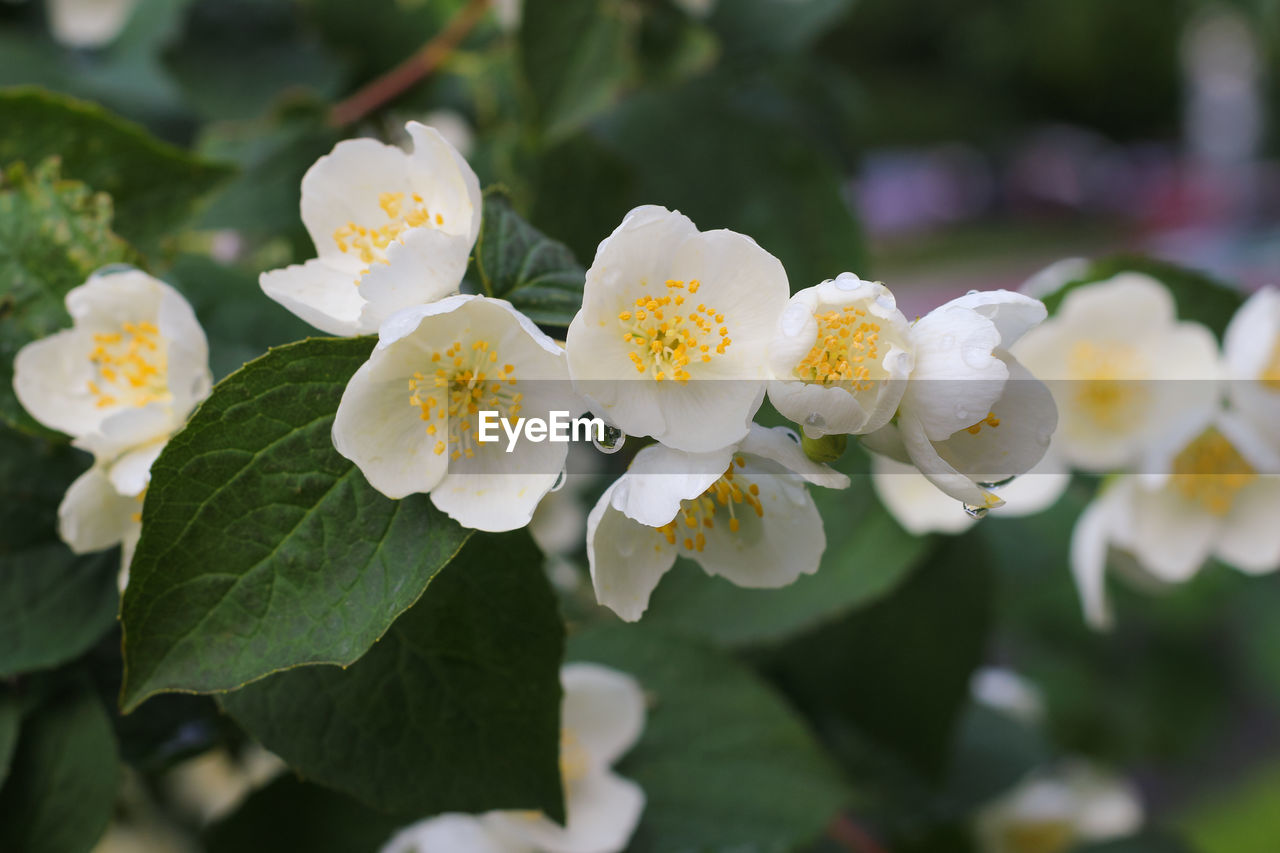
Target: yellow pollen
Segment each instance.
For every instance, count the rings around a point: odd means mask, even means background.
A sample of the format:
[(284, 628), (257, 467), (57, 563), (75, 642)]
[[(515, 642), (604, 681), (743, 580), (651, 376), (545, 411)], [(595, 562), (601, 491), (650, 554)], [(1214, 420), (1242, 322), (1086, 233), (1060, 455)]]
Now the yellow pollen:
[(1257, 473), (1232, 444), (1215, 428), (1210, 428), (1187, 445), (1174, 459), (1171, 481), (1174, 488), (1184, 497), (1199, 504), (1203, 509), (1216, 516), (1226, 515), (1233, 506), (1238, 492), (1257, 478)]
[(452, 358), (451, 366), (434, 368), (429, 379), (422, 371), (416, 372), (408, 379), (409, 403), (418, 410), (428, 436), (444, 435), (433, 444), (433, 454), (439, 456), (448, 453), (451, 460), (472, 459), (476, 451), (479, 411), (498, 411), (501, 418), (515, 418), (520, 412), (522, 395), (511, 388), (519, 383), (513, 376), (514, 366), (506, 363), (501, 370), (501, 377), (506, 383), (495, 381), (485, 373), (498, 359), (498, 353), (486, 339), (473, 339), (465, 350), (461, 342), (456, 341), (442, 353), (437, 351), (430, 354), (430, 363), (441, 363), (442, 358)]
[(1263, 385), (1268, 387), (1273, 390), (1280, 391), (1280, 338), (1277, 338), (1268, 364), (1264, 369), (1259, 378)]
[(1074, 343), (1067, 357), (1067, 366), (1073, 394), (1073, 410), (1087, 416), (1096, 428), (1112, 430), (1124, 429), (1133, 423), (1139, 411), (1144, 408), (1148, 392), (1143, 383), (1134, 381), (1134, 366), (1140, 363), (1140, 355), (1129, 345), (1112, 341), (1081, 340)]
[(873, 320), (868, 320), (866, 310), (850, 305), (838, 310), (833, 309), (814, 315), (818, 325), (817, 339), (810, 351), (794, 368), (795, 377), (802, 380), (826, 385), (844, 383), (848, 389), (856, 392), (871, 389), (874, 384), (871, 368), (863, 363), (869, 360), (873, 366), (880, 363), (880, 325)]
[(999, 427), (1001, 422), (999, 418), (995, 417), (993, 413), (989, 412), (985, 418), (966, 428), (966, 432), (973, 435), (979, 434), (984, 426), (995, 428)]
[(1069, 822), (1062, 820), (1024, 820), (1014, 822), (1002, 828), (1000, 834), (1003, 838), (1002, 848), (1013, 853), (1064, 853), (1074, 847), (1077, 842), (1074, 828)]
[(405, 206), (405, 194), (401, 192), (383, 192), (378, 195), (379, 206), (387, 218), (387, 223), (369, 228), (351, 221), (335, 229), (332, 238), (340, 251), (358, 257), (366, 266), (365, 271), (374, 263), (387, 263), (385, 253), (391, 243), (401, 240), (406, 230), (423, 225), (443, 226), (443, 217), (437, 213), (433, 218), (423, 203), (420, 195), (413, 193), (410, 206)]
[(140, 408), (153, 402), (170, 399), (167, 372), (167, 348), (159, 344), (159, 329), (152, 323), (143, 321), (137, 323), (125, 322), (119, 332), (93, 334), (93, 348), (87, 356), (96, 373), (96, 379), (86, 380), (86, 389), (93, 398), (96, 407), (103, 408), (122, 404)]
[[(669, 279), (665, 281), (666, 294), (659, 296), (643, 295), (634, 299), (635, 312), (622, 310), (617, 317), (622, 326), (622, 340), (633, 348), (628, 357), (639, 374), (648, 374), (656, 381), (674, 380), (683, 384), (693, 377), (686, 369), (697, 354), (701, 363), (712, 361), (711, 344), (701, 342), (705, 340), (715, 343), (715, 354), (723, 354), (732, 343), (727, 326), (720, 326), (717, 335), (707, 318), (715, 315), (717, 322), (723, 322), (724, 316), (700, 303), (696, 313), (666, 316), (663, 309), (673, 304), (679, 306), (685, 301), (682, 291), (695, 292), (701, 284), (696, 280), (686, 281)], [(652, 318), (656, 325), (646, 323)]]
[[(746, 464), (740, 455), (735, 457), (722, 476), (699, 496), (682, 502), (680, 512), (673, 521), (657, 529), (669, 545), (675, 545), (680, 541), (686, 550), (700, 552), (705, 548), (706, 538), (703, 529), (715, 529), (715, 517), (718, 512), (728, 516), (728, 531), (736, 534), (741, 528), (738, 508), (745, 504), (758, 517), (764, 517), (764, 507), (758, 497), (760, 489), (755, 483), (748, 483), (745, 492), (742, 486), (741, 471), (736, 479), (734, 467), (741, 468)], [(690, 534), (678, 541), (677, 530), (683, 524)]]

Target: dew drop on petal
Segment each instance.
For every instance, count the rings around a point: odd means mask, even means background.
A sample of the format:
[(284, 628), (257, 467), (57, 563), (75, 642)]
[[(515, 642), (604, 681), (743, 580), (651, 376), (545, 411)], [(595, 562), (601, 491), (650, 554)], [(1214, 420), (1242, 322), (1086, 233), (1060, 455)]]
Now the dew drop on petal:
[(593, 445), (601, 452), (607, 454), (614, 454), (621, 450), (625, 444), (626, 436), (623, 431), (606, 423), (602, 440), (592, 437)]
[(1017, 474), (997, 481), (985, 482), (978, 481), (978, 485), (986, 489), (994, 489), (1006, 486), (1014, 481), (1017, 477)]
[(557, 492), (563, 488), (567, 481), (567, 470), (562, 468), (558, 474), (556, 479), (549, 491), (552, 492)]
[(779, 427), (780, 430), (791, 440), (797, 445), (801, 445), (801, 439), (799, 434), (794, 430), (788, 427)]
[(963, 504), (964, 512), (972, 519), (980, 520), (988, 514), (989, 508), (982, 506)]

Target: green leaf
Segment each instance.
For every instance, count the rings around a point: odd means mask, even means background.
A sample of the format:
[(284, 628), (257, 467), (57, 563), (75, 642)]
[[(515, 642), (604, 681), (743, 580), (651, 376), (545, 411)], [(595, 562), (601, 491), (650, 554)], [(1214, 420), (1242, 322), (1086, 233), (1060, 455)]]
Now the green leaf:
[(870, 489), (866, 454), (850, 452), (838, 466), (852, 477), (853, 485), (846, 491), (811, 490), (822, 514), (828, 543), (819, 571), (780, 589), (746, 589), (707, 574), (685, 559), (656, 588), (645, 622), (729, 646), (755, 645), (782, 640), (853, 609), (871, 604), (888, 594), (928, 553), (932, 541), (906, 534), (879, 503)]
[(851, 0), (718, 0), (709, 21), (710, 25), (720, 36), (727, 49), (731, 52), (750, 55), (783, 53), (803, 50), (830, 25), (839, 21), (852, 5)]
[(629, 849), (632, 853), (686, 851), (717, 853), (790, 850), (817, 837), (850, 796), (844, 781), (788, 706), (749, 670), (713, 648), (636, 626), (612, 626), (588, 631), (571, 638), (569, 659), (599, 662), (633, 675), (642, 683), (651, 705), (642, 739), (618, 765), (618, 772), (640, 784), (646, 794), (646, 806)]
[(89, 850), (105, 829), (114, 809), (118, 770), (116, 749), (107, 714), (87, 683), (80, 683), (73, 691), (54, 697), (50, 703), (37, 709), (26, 717), (8, 779), (0, 793), (0, 849), (36, 853), (69, 853)]
[(139, 541), (123, 606), (126, 667), (121, 703), (127, 711), (154, 693), (169, 690), (208, 692), (233, 689), (275, 671), (306, 663), (348, 664), (359, 658), (420, 595), (432, 577), (458, 552), (469, 533), (433, 508), (424, 494), (393, 502), (372, 489), (355, 466), (334, 452), (331, 440), (332, 419), (347, 381), (370, 353), (374, 341), (367, 339), (311, 339), (273, 350), (223, 380), (153, 464)]
[(0, 788), (1, 790), (8, 775), (19, 735), (21, 722), (21, 704), (15, 695), (3, 690), (0, 694)]
[[(1136, 835), (1109, 841), (1081, 845), (1072, 849), (1071, 853), (1193, 853), (1194, 848), (1178, 838), (1158, 830), (1145, 830)], [(1261, 851), (1269, 850), (1274, 843), (1274, 836), (1268, 835), (1261, 845), (1255, 848), (1239, 847), (1230, 848), (1233, 853), (1247, 853), (1251, 850)]]
[(1182, 320), (1199, 322), (1209, 327), (1221, 339), (1229, 322), (1245, 299), (1245, 295), (1235, 288), (1204, 273), (1166, 262), (1137, 256), (1120, 255), (1093, 261), (1083, 275), (1067, 283), (1043, 299), (1051, 314), (1056, 311), (1067, 294), (1078, 287), (1091, 283), (1104, 280), (1125, 272), (1144, 273), (1162, 282), (1171, 291), (1176, 303), (1178, 317)]
[(991, 614), (992, 574), (980, 542), (973, 534), (952, 539), (889, 597), (842, 620), (806, 633), (764, 660), (765, 667), (788, 694), (815, 719), (821, 731), (850, 727), (895, 752), (926, 778), (940, 778), (945, 770), (960, 712), (968, 697), (970, 678), (985, 649)]
[[(0, 419), (31, 432), (51, 434), (36, 423), (20, 406), (12, 390), (13, 360), (21, 346), (71, 324), (63, 302), (66, 292), (84, 283), (91, 272), (103, 265), (133, 260), (133, 252), (111, 231), (112, 215), (111, 199), (76, 182), (60, 179), (58, 161), (51, 159), (37, 164), (32, 172), (19, 165), (0, 172)], [(3, 162), (3, 132), (0, 128), (0, 162)], [(4, 96), (0, 94), (0, 117), (3, 113)]]
[(212, 853), (242, 853), (249, 850), (305, 850), (309, 853), (346, 853), (378, 850), (397, 830), (405, 825), (405, 820), (381, 814), (346, 796), (319, 786), (307, 784), (290, 775), (282, 777), (249, 797), (236, 811), (215, 825), (205, 834), (205, 849)]
[(507, 194), (498, 188), (485, 192), (482, 224), (476, 251), (476, 263), (486, 295), (507, 300), (536, 323), (554, 327), (568, 327), (581, 305), (585, 273), (568, 247), (545, 236), (516, 213)]
[(77, 558), (58, 538), (56, 510), (69, 483), (85, 468), (85, 455), (63, 443), (28, 436), (0, 424), (0, 678), (60, 665), (84, 653), (114, 624), (117, 606), (116, 577), (120, 560), (115, 550)]
[(615, 102), (634, 71), (634, 49), (635, 17), (621, 0), (526, 0), (523, 7), (519, 43), (524, 73), (537, 106), (545, 140), (550, 143), (565, 138)]
[(33, 88), (16, 88), (0, 92), (0, 165), (20, 160), (32, 165), (54, 155), (61, 156), (66, 175), (112, 197), (116, 212), (116, 231), (139, 246), (150, 246), (190, 217), (202, 197), (232, 174), (228, 167), (204, 161), (150, 136), (141, 128), (92, 104)]
[(308, 779), (344, 791), (379, 809), (422, 816), (449, 811), (480, 812), (493, 809), (539, 809), (557, 818), (564, 816), (558, 764), (560, 717), (559, 669), (563, 648), (563, 631), (554, 596), (540, 566), (541, 556), (526, 532), (474, 536), (454, 561), (433, 580), (422, 597), (366, 655), (346, 669), (313, 665), (284, 672), (221, 697), (225, 709), (252, 735)]

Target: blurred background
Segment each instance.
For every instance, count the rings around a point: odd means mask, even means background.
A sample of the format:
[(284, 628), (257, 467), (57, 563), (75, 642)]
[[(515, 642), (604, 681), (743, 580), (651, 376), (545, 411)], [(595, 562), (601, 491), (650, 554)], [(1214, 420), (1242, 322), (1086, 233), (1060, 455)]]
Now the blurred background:
[[(703, 227), (745, 231), (782, 260), (797, 290), (847, 270), (888, 283), (910, 317), (970, 288), (1012, 288), (1062, 260), (1135, 252), (1194, 268), (1246, 291), (1280, 278), (1280, 2), (1268, 0), (494, 0), (0, 0), (0, 86), (39, 86), (99, 104), (179, 146), (235, 168), (200, 211), (195, 227), (157, 247), (160, 269), (190, 296), (210, 334), (215, 374), (222, 375), (272, 344), (303, 337), (308, 329), (257, 292), (257, 272), (314, 256), (298, 215), (300, 176), (340, 138), (361, 134), (400, 142), (407, 119), (434, 124), (467, 156), (485, 184), (504, 184), (528, 219), (589, 263), (595, 247), (636, 203), (678, 207)], [(952, 833), (967, 777), (955, 776), (949, 803), (911, 806), (901, 779), (841, 735), (815, 696), (832, 672), (847, 674), (856, 728), (929, 763), (932, 691), (961, 632), (981, 663), (1014, 668), (1033, 683), (1044, 705), (1042, 741), (962, 716), (971, 771), (1009, 775), (1048, 756), (1083, 755), (1136, 778), (1151, 818), (1209, 853), (1280, 851), (1280, 589), (1273, 578), (1248, 581), (1223, 568), (1160, 596), (1122, 596), (1118, 632), (1101, 638), (1084, 628), (1065, 561), (1070, 528), (1092, 486), (1069, 492), (1055, 512), (1027, 519), (993, 519), (940, 546), (982, 578), (970, 584), (939, 573), (937, 558), (853, 622), (836, 622), (756, 660), (812, 719), (856, 778), (868, 779), (864, 819), (884, 836), (909, 838), (893, 850), (962, 850)], [(959, 623), (949, 604), (983, 585), (980, 626)], [(1078, 276), (1081, 261), (1042, 272), (1049, 285)], [(826, 662), (812, 677), (785, 663), (789, 654)]]

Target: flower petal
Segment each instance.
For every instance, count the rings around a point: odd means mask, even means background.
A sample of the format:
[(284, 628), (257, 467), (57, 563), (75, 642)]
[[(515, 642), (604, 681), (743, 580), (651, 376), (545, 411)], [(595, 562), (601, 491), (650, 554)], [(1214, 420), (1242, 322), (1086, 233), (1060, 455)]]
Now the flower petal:
[(484, 817), (457, 813), (445, 813), (420, 822), (401, 830), (382, 846), (380, 853), (532, 853), (532, 844), (506, 838), (486, 825)]
[(403, 308), (438, 300), (456, 292), (465, 274), (472, 246), (467, 237), (431, 228), (413, 228), (399, 241), (393, 242), (386, 250), (387, 264), (376, 264), (361, 277), (355, 289), (364, 301), (359, 314), (358, 327), (362, 332), (375, 332), (390, 315)]
[(109, 469), (109, 478), (114, 489), (123, 496), (136, 497), (146, 489), (150, 479), (150, 468), (165, 446), (166, 441), (158, 441), (126, 453), (114, 462)]
[(95, 465), (72, 482), (58, 509), (59, 535), (75, 553), (81, 554), (106, 549), (121, 543), (134, 521), (133, 517), (141, 508), (140, 502), (133, 497), (122, 495), (114, 489), (104, 467)]
[(503, 838), (529, 841), (536, 849), (548, 853), (618, 853), (625, 849), (638, 823), (645, 804), (645, 793), (637, 784), (607, 770), (599, 770), (570, 786), (567, 798), (567, 823), (562, 828), (544, 817), (531, 818), (519, 813), (491, 813), (484, 818), (486, 826), (495, 828)]
[(369, 329), (360, 321), (365, 301), (357, 286), (357, 274), (334, 265), (324, 258), (316, 258), (304, 263), (262, 273), (259, 279), (260, 287), (266, 295), (308, 323), (326, 333), (338, 336), (350, 336), (376, 331), (376, 327)]
[(594, 766), (601, 768), (609, 767), (620, 758), (638, 741), (645, 724), (645, 698), (639, 683), (630, 675), (602, 665), (590, 663), (569, 663), (562, 668), (561, 678), (565, 693), (562, 710), (563, 727), (588, 754)]
[(1072, 573), (1080, 598), (1086, 622), (1097, 630), (1110, 629), (1112, 622), (1112, 616), (1106, 593), (1106, 572), (1111, 534), (1111, 520), (1117, 501), (1124, 501), (1133, 484), (1126, 479), (1122, 479), (1088, 505), (1073, 527), (1069, 554)]
[(1005, 290), (976, 291), (950, 301), (947, 305), (956, 306), (969, 309), (991, 321), (1000, 335), (999, 348), (1008, 349), (1029, 330), (1044, 321), (1047, 316), (1047, 311), (1043, 303), (1037, 299), (1024, 294)]
[(919, 320), (911, 330), (915, 352), (915, 364), (899, 410), (911, 413), (921, 424), (929, 440), (939, 441), (983, 419), (999, 398), (1008, 375), (1008, 367), (993, 354), (1002, 337), (992, 321), (963, 306), (944, 305)]
[(924, 535), (935, 532), (950, 534), (961, 533), (973, 525), (975, 520), (964, 512), (961, 504), (939, 490), (913, 466), (878, 455), (872, 455), (872, 485), (881, 503), (907, 532), (916, 535)]
[(989, 509), (1001, 506), (1004, 502), (998, 495), (979, 486), (944, 460), (925, 434), (923, 426), (911, 415), (905, 412), (900, 415), (898, 423), (900, 436), (912, 463), (940, 490), (967, 505)]
[(661, 578), (675, 563), (676, 551), (656, 529), (632, 520), (611, 505), (614, 490), (619, 487), (620, 479), (607, 489), (588, 516), (587, 531), (587, 549), (590, 569), (598, 603), (610, 608), (625, 621), (637, 621), (646, 609), (651, 594)]
[(1214, 551), (1224, 561), (1247, 573), (1257, 574), (1270, 572), (1280, 568), (1280, 524), (1276, 523), (1280, 515), (1280, 475), (1263, 475), (1243, 488), (1235, 497), (1231, 511), (1224, 520)]
[(619, 481), (618, 488), (612, 491), (612, 506), (630, 518), (647, 526), (656, 528), (666, 524), (677, 516), (682, 501), (696, 498), (717, 481), (731, 463), (733, 448), (729, 447), (703, 454), (693, 454), (656, 444), (643, 448), (634, 458), (628, 471)]
[(790, 430), (784, 427), (767, 428), (754, 423), (747, 437), (738, 447), (742, 453), (761, 457), (776, 463), (789, 472), (796, 474), (809, 483), (827, 488), (840, 489), (846, 488), (851, 484), (848, 476), (828, 466), (809, 459), (801, 447), (790, 435)]

